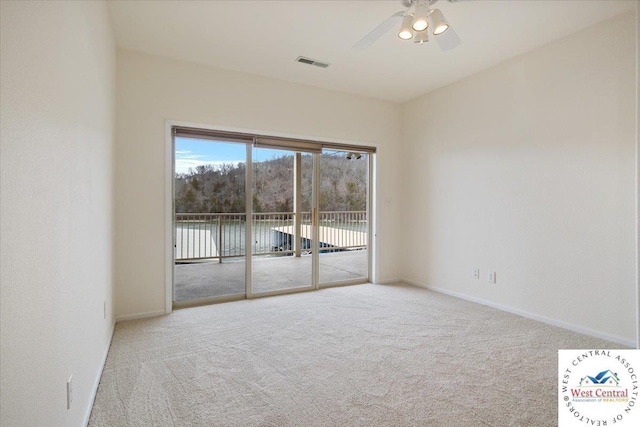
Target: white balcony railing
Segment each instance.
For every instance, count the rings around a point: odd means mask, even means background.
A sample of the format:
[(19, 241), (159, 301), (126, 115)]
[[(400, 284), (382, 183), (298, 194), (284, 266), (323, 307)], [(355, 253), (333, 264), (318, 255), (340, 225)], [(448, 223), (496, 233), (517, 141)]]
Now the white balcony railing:
[[(221, 263), (223, 258), (241, 257), (245, 256), (245, 231), (246, 213), (177, 213), (175, 217), (175, 260), (180, 261), (188, 261), (216, 259)], [(320, 212), (318, 217), (319, 225), (319, 245), (322, 252), (348, 250), (367, 248), (367, 220), (365, 211), (345, 211), (343, 212)], [(295, 253), (294, 243), (297, 233), (295, 229), (295, 214), (291, 211), (277, 213), (256, 213), (252, 215), (252, 255), (282, 255)], [(310, 251), (312, 238), (312, 220), (310, 211), (301, 213), (300, 242), (302, 252)]]

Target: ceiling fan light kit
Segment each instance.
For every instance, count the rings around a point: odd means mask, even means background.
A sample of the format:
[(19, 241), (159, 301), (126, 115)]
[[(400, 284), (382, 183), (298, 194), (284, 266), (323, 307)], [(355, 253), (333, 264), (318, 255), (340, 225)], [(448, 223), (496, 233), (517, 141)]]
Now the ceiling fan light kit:
[(433, 34), (437, 36), (443, 33), (449, 29), (449, 24), (445, 17), (439, 9), (433, 9), (431, 15), (431, 20), (433, 24)]
[(410, 40), (414, 35), (412, 25), (414, 19), (412, 14), (408, 13), (404, 16), (400, 29), (398, 33), (398, 37), (404, 40)]
[[(442, 12), (438, 9), (429, 9), (429, 5), (436, 2), (425, 0), (415, 0), (409, 7), (405, 15), (399, 32), (398, 37), (404, 40), (409, 40), (413, 39), (414, 42), (420, 44), (428, 42), (429, 36), (424, 34), (429, 27), (429, 20), (433, 25), (433, 35), (437, 36), (443, 33), (449, 29), (449, 24)], [(411, 12), (412, 7), (416, 10)]]
[(412, 26), (413, 30), (419, 32), (423, 31), (427, 29), (429, 25), (428, 18), (429, 20), (429, 10), (425, 3), (416, 4), (416, 8), (413, 20)]
[(418, 44), (422, 44), (428, 42), (429, 40), (429, 35), (428, 31), (423, 31), (416, 34), (413, 39), (414, 43)]
[[(401, 40), (411, 40), (417, 44), (423, 44), (429, 41), (430, 32), (442, 50), (446, 51), (457, 47), (460, 43), (460, 39), (452, 28), (442, 12), (438, 9), (431, 7), (440, 0), (399, 0), (407, 10), (397, 12), (380, 24), (366, 36), (354, 45), (355, 49), (363, 50), (371, 45), (401, 21), (401, 25), (397, 34)], [(447, 0), (451, 3), (457, 2), (461, 0)]]

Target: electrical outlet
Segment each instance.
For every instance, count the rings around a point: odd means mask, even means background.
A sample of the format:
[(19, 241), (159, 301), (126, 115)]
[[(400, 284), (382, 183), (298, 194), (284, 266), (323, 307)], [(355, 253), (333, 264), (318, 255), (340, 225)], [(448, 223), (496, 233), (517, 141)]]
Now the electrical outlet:
[(474, 268), (473, 271), (473, 275), (474, 279), (479, 280), (480, 276), (480, 269), (478, 268)]
[(71, 375), (68, 380), (66, 385), (67, 397), (67, 409), (69, 410), (73, 401), (73, 381), (72, 383), (73, 376)]
[(496, 283), (496, 273), (494, 272), (489, 272), (487, 278), (489, 283)]
[(103, 317), (106, 321), (107, 316), (106, 301), (104, 301), (103, 304)]

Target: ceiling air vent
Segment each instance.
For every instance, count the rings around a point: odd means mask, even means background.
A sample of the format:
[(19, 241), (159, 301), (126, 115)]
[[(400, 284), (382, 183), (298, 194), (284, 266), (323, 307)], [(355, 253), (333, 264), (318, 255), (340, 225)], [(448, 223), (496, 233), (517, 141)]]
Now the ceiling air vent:
[(323, 68), (327, 68), (330, 64), (312, 59), (307, 57), (299, 56), (300, 57), (296, 58), (296, 62), (315, 66)]

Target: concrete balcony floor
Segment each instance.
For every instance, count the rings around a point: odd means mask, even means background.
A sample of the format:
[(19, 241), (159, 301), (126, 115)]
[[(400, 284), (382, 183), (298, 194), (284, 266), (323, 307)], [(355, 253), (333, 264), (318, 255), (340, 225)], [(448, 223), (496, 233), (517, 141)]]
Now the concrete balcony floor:
[[(220, 263), (216, 260), (211, 261), (175, 265), (174, 276), (174, 302), (194, 301), (205, 298), (244, 294), (245, 290), (245, 265), (244, 258), (229, 258)], [(311, 254), (298, 257), (290, 256), (274, 257), (254, 256), (252, 280), (253, 293), (269, 292), (311, 286), (312, 260)], [(319, 283), (327, 283), (366, 278), (368, 257), (366, 249), (331, 253), (321, 253), (319, 257)]]

